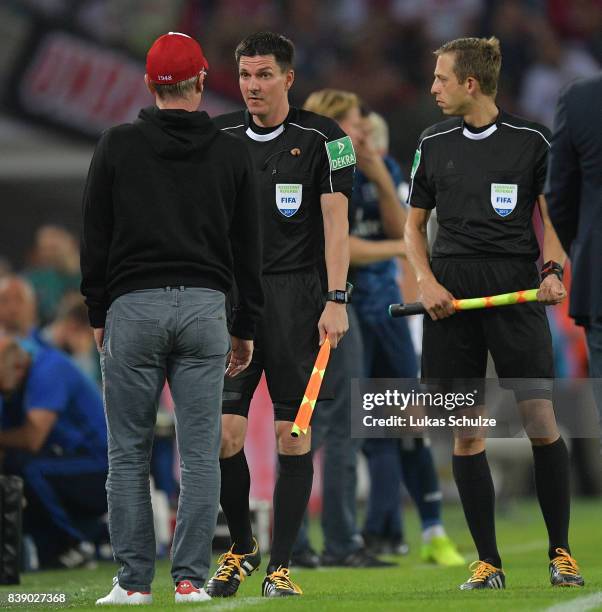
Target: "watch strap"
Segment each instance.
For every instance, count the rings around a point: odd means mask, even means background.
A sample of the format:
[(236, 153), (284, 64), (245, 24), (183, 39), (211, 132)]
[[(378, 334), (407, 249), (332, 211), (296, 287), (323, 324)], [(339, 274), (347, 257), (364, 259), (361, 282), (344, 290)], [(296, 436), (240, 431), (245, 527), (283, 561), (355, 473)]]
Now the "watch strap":
[(541, 271), (541, 278), (542, 282), (548, 275), (552, 274), (556, 275), (561, 282), (563, 278), (563, 267), (559, 263), (552, 260), (550, 260), (543, 264)]

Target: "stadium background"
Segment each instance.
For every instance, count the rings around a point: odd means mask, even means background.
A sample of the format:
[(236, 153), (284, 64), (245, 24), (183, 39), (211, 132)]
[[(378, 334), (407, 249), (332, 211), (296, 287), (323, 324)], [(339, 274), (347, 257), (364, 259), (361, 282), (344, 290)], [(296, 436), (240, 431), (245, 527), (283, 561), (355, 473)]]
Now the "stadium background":
[[(588, 0), (314, 0), (4, 0), (0, 10), (0, 268), (21, 271), (35, 264), (34, 238), (37, 227), (58, 223), (78, 235), (81, 193), (95, 140), (105, 127), (133, 119), (140, 108), (153, 102), (143, 85), (144, 55), (152, 39), (167, 31), (181, 31), (200, 39), (210, 63), (204, 107), (212, 115), (241, 107), (233, 50), (240, 39), (251, 31), (268, 28), (286, 34), (295, 42), (297, 53), (296, 80), (291, 97), (293, 104), (301, 104), (309, 92), (326, 86), (356, 91), (370, 107), (386, 116), (391, 130), (391, 152), (407, 173), (418, 136), (426, 126), (441, 119), (429, 93), (433, 64), (432, 52), (442, 41), (465, 35), (496, 35), (501, 41), (504, 60), (498, 100), (502, 107), (551, 126), (557, 94), (562, 85), (577, 77), (596, 73), (602, 64), (602, 0)], [(558, 376), (585, 377), (587, 359), (582, 331), (571, 323), (566, 304), (549, 310), (554, 334)], [(254, 412), (266, 412), (266, 418), (252, 421), (248, 455), (254, 473), (252, 495), (260, 500), (271, 498), (273, 465), (258, 458), (273, 444), (267, 394), (263, 387), (255, 398)], [(492, 453), (502, 494), (511, 500), (518, 495), (532, 495), (529, 456), (515, 455), (514, 441), (498, 441)], [(602, 489), (599, 461), (594, 440), (574, 440), (572, 451), (577, 494), (597, 496)], [(448, 448), (436, 448), (446, 497), (454, 499)], [(318, 485), (314, 487), (313, 510), (319, 507)]]

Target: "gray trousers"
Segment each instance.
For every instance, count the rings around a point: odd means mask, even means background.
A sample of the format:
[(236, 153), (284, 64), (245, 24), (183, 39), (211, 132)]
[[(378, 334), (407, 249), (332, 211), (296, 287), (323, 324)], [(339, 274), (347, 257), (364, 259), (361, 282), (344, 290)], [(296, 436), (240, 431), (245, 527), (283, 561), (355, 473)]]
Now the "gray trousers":
[(180, 455), (181, 487), (172, 552), (172, 576), (175, 583), (187, 579), (201, 587), (206, 581), (211, 559), (211, 545), (217, 518), (220, 488), (219, 454), (221, 431), (221, 403), (225, 358), (230, 348), (225, 316), (225, 296), (217, 291), (200, 288), (168, 288), (133, 291), (114, 300), (108, 312), (101, 360), (104, 402), (108, 429), (108, 448), (109, 470), (107, 484), (110, 535), (116, 561), (120, 564), (118, 576), (120, 586), (126, 590), (149, 591), (154, 575), (155, 541), (149, 483), (149, 471), (158, 400), (167, 379), (175, 402), (177, 444)]

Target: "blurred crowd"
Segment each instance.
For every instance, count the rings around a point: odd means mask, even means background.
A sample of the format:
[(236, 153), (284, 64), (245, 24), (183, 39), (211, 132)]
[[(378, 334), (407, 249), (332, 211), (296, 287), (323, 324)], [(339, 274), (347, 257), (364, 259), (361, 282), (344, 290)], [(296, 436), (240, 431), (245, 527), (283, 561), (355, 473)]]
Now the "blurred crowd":
[(24, 0), (23, 4), (53, 20), (68, 22), (87, 35), (109, 46), (125, 49), (142, 60), (149, 41), (167, 30), (181, 31), (197, 37), (202, 43), (210, 63), (208, 88), (238, 103), (239, 95), (233, 51), (239, 41), (251, 31), (270, 29), (283, 33), (294, 41), (297, 53), (296, 84), (292, 94), (292, 104), (300, 104), (310, 92), (326, 87), (355, 91), (372, 109), (386, 115), (394, 134), (392, 150), (404, 164), (408, 162), (421, 126), (438, 119), (437, 109), (428, 100), (432, 68), (432, 53), (443, 41), (462, 36), (498, 36), (504, 56), (499, 99), (502, 107), (551, 126), (555, 100), (562, 85), (577, 77), (594, 74), (602, 63), (602, 0), (394, 0), (176, 0)]
[(87, 375), (100, 384), (100, 373), (97, 355), (87, 316), (87, 309), (79, 290), (80, 277), (79, 258), (79, 246), (76, 237), (60, 226), (46, 225), (38, 229), (28, 258), (30, 263), (15, 277), (7, 260), (0, 272), (0, 330), (22, 337), (50, 344), (69, 354)]

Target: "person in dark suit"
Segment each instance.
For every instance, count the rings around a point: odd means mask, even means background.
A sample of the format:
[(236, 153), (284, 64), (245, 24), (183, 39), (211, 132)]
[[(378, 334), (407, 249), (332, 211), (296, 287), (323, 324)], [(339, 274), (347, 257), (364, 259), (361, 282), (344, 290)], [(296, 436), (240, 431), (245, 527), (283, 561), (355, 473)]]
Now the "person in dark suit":
[[(597, 76), (572, 82), (562, 91), (557, 106), (545, 190), (551, 220), (562, 243), (572, 262), (572, 282), (569, 313), (576, 323), (585, 328), (590, 358), (590, 377), (598, 380), (602, 378), (602, 141), (602, 111), (598, 102), (602, 96), (602, 72)], [(593, 384), (602, 432), (602, 383), (598, 382)]]

